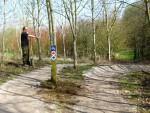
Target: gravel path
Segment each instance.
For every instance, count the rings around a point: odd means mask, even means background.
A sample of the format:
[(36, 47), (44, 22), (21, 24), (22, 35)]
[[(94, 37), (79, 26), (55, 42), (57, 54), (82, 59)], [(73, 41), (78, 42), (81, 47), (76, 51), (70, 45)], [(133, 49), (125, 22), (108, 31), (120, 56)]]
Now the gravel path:
[[(131, 104), (124, 100), (122, 96), (120, 95), (120, 91), (118, 90), (117, 81), (118, 83), (117, 77), (122, 75), (131, 71), (137, 71), (141, 70), (150, 71), (150, 66), (136, 65), (111, 65), (107, 66), (102, 66), (94, 67), (90, 70), (84, 73), (85, 76), (84, 91), (79, 91), (79, 95), (73, 97), (76, 99), (77, 103), (74, 105), (67, 105), (65, 108), (70, 109), (65, 112), (60, 110), (57, 106), (57, 103), (53, 102), (54, 103), (47, 103), (42, 100), (37, 94), (38, 88), (36, 87), (39, 83), (40, 80), (47, 80), (50, 76), (50, 67), (48, 66), (20, 76), (18, 77), (14, 80), (9, 81), (1, 86), (0, 87), (0, 113), (130, 113), (128, 112), (134, 113), (136, 110), (136, 105)], [(58, 65), (59, 70), (62, 69), (63, 65)]]

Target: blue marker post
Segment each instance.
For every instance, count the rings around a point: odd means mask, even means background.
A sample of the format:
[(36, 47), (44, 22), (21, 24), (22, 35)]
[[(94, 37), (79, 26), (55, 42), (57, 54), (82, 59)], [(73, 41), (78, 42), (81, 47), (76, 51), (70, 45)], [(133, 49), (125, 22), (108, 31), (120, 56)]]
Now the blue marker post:
[(56, 61), (57, 57), (56, 49), (56, 45), (52, 45), (50, 48), (51, 52), (51, 58), (50, 58), (52, 62)]

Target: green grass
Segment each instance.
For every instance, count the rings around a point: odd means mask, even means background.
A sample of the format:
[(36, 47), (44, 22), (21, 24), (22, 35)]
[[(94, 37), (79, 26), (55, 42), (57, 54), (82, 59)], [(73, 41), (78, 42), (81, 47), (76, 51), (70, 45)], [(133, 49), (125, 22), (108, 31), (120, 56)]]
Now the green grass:
[(115, 54), (115, 58), (116, 60), (127, 61), (133, 61), (134, 57), (134, 55), (133, 51), (123, 51), (119, 52)]
[(82, 74), (83, 74), (83, 72), (91, 68), (93, 65), (85, 65), (83, 66), (78, 66), (77, 69), (73, 69), (73, 67), (68, 67), (62, 68), (64, 69), (60, 72), (60, 76), (64, 77), (65, 78), (76, 80), (83, 80), (83, 78), (84, 78)]
[(125, 76), (120, 78), (120, 84), (121, 82), (120, 86), (122, 90), (123, 95), (128, 95), (127, 98), (131, 101), (140, 106), (138, 109), (139, 112), (142, 113), (149, 113), (150, 111), (149, 107), (150, 105), (150, 73), (142, 72), (133, 72), (135, 73), (131, 73)]
[(72, 64), (74, 62), (69, 60), (65, 59), (67, 60), (58, 59), (57, 62), (57, 64)]
[[(73, 59), (69, 58), (65, 58), (67, 59), (65, 60), (61, 58), (58, 58), (57, 60), (57, 64), (73, 64), (74, 60), (73, 62)], [(89, 59), (84, 57), (85, 58), (79, 58), (78, 61), (79, 64), (83, 63), (87, 63), (90, 64), (94, 62)]]

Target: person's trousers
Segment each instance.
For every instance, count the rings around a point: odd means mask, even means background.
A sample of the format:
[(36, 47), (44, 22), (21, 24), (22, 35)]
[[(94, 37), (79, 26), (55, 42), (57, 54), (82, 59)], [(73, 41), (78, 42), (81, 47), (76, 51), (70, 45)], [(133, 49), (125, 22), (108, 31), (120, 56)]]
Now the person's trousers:
[(27, 46), (23, 47), (22, 48), (22, 55), (23, 61), (23, 65), (30, 65), (29, 54), (29, 47)]

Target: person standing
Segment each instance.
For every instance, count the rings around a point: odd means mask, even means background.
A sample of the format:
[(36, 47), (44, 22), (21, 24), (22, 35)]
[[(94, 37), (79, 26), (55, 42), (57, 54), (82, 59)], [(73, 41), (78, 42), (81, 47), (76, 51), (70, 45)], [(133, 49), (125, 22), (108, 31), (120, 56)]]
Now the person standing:
[(30, 58), (29, 53), (29, 38), (35, 38), (37, 37), (33, 35), (29, 35), (28, 32), (28, 28), (24, 26), (22, 30), (21, 37), (21, 41), (22, 55), (23, 64), (24, 66), (27, 65), (31, 66)]

